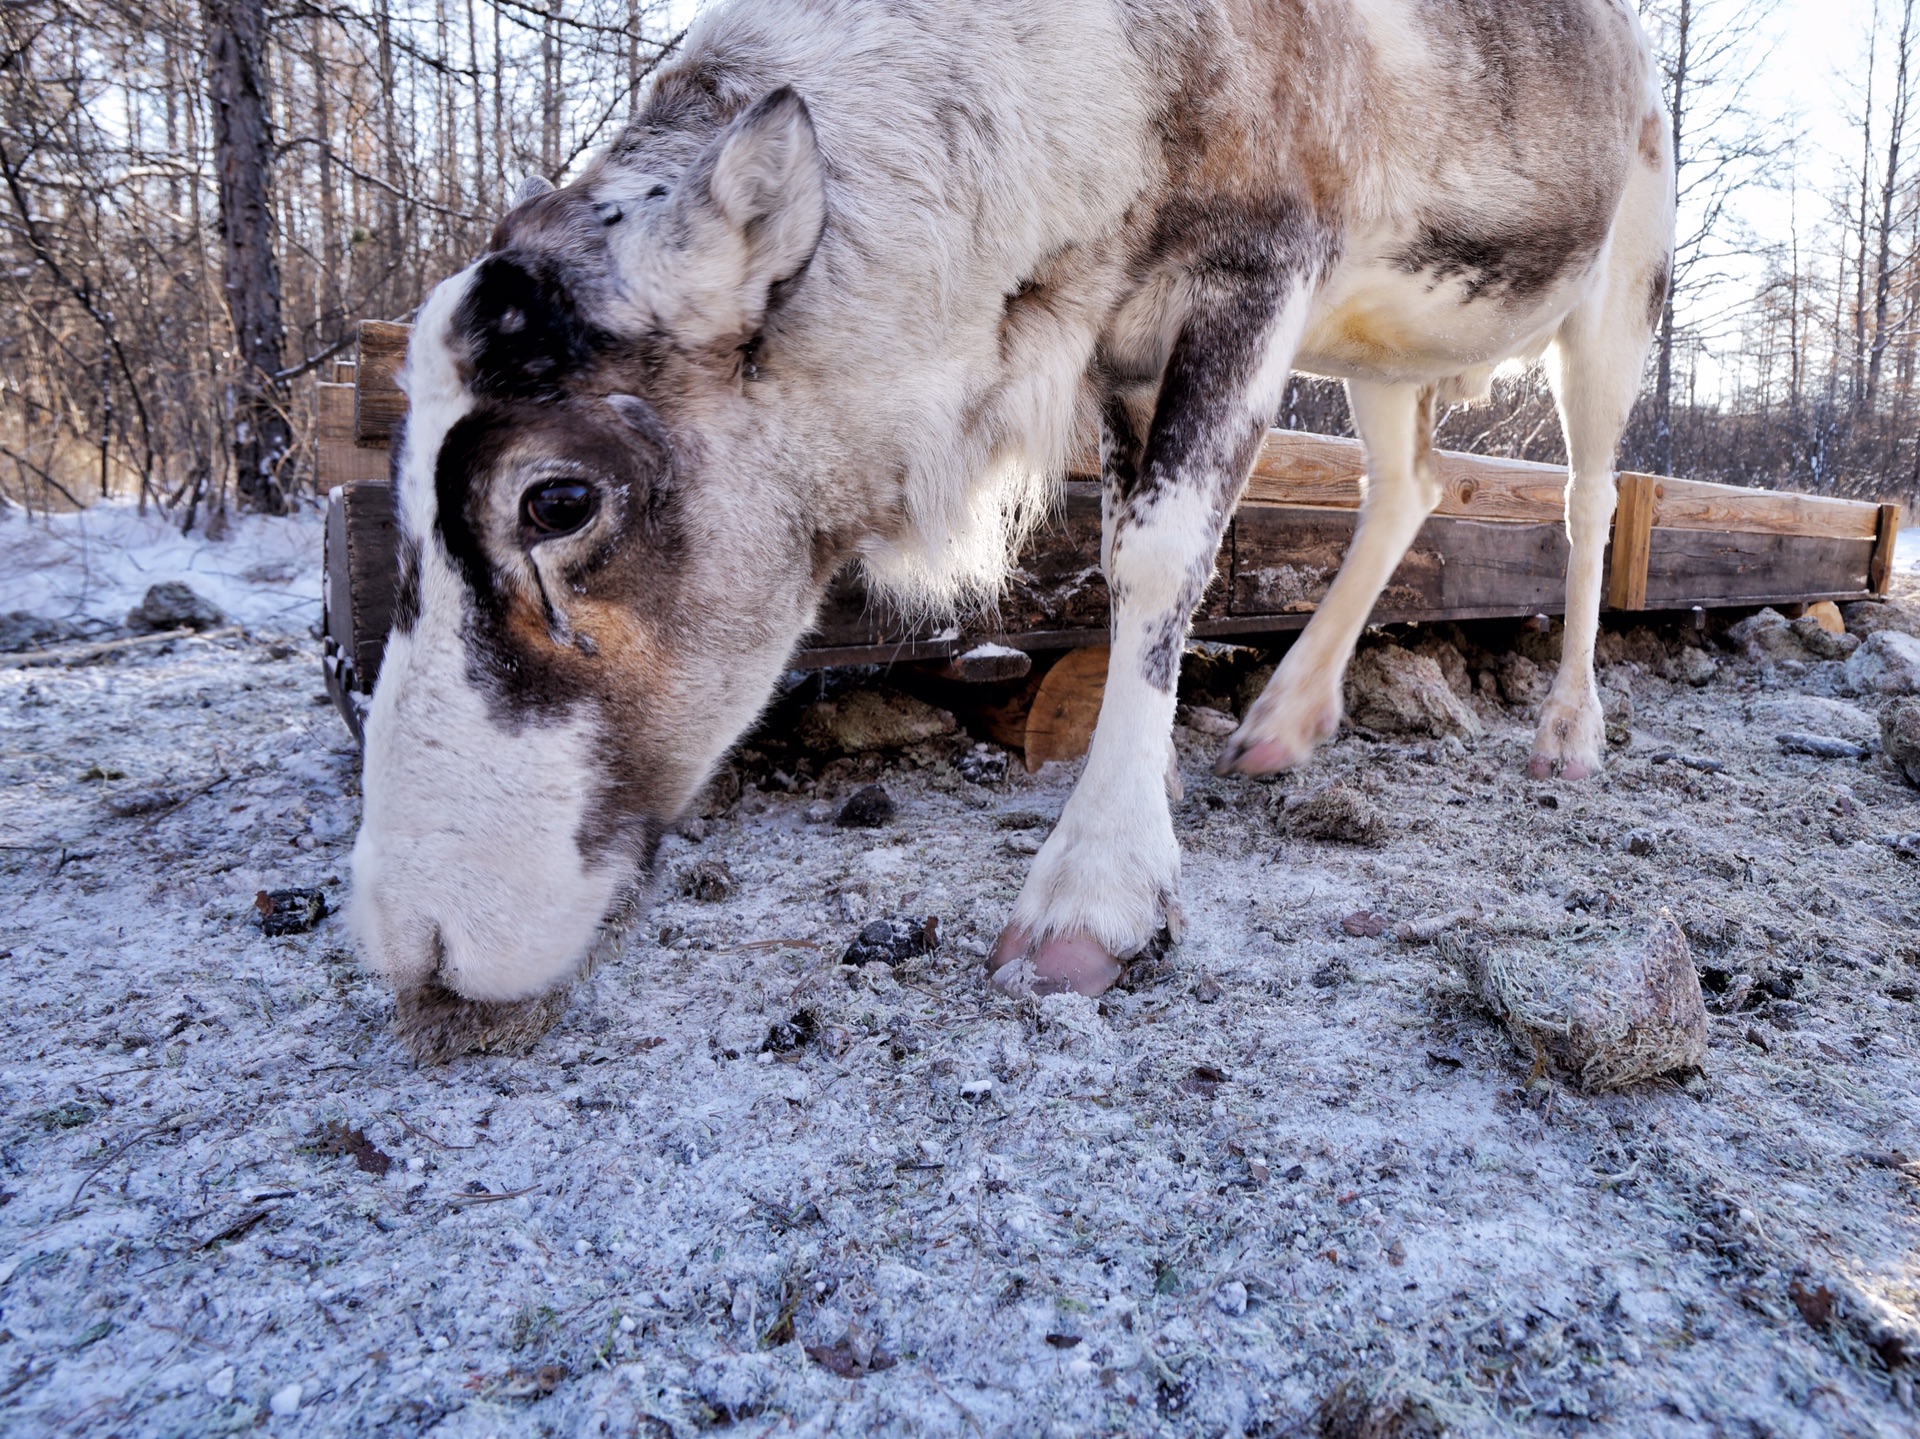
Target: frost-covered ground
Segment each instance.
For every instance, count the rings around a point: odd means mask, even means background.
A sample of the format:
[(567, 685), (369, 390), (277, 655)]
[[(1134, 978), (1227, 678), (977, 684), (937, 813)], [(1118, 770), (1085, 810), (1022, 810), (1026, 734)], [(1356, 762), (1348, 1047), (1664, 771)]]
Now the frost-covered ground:
[[(1731, 665), (1704, 689), (1613, 666), (1609, 687), (1633, 695), (1633, 743), (1583, 786), (1523, 779), (1528, 727), (1519, 711), (1477, 698), (1489, 737), (1467, 747), (1353, 736), (1273, 786), (1213, 779), (1214, 740), (1181, 730), (1188, 943), (1159, 971), (1101, 1002), (994, 996), (980, 960), (1074, 772), (1058, 766), (986, 787), (964, 781), (938, 745), (886, 760), (810, 764), (792, 793), (768, 767), (729, 813), (668, 842), (663, 897), (643, 936), (583, 985), (552, 1035), (524, 1057), (416, 1070), (386, 1029), (391, 1004), (356, 968), (336, 917), (306, 936), (264, 937), (252, 907), (256, 890), (290, 886), (340, 895), (357, 810), (355, 752), (321, 695), (310, 604), (266, 614), (207, 584), (248, 637), (130, 652), (81, 668), (0, 671), (0, 1430), (17, 1434), (1415, 1434), (1912, 1435), (1914, 1353), (1891, 1372), (1866, 1344), (1920, 1324), (1920, 863), (1880, 841), (1920, 830), (1920, 794), (1884, 763), (1781, 756), (1778, 731), (1867, 739), (1879, 702), (1837, 693), (1838, 667)], [(1557, 1083), (1467, 1003), (1432, 945), (1346, 931), (1476, 909), (1508, 926), (1561, 935), (1670, 908), (1710, 974), (1711, 1047), (1704, 1077), (1590, 1097)], [(1389, 832), (1373, 847), (1288, 839), (1277, 828), (1278, 798), (1339, 779), (1373, 799)], [(876, 914), (938, 915), (943, 943), (931, 955), (852, 971), (837, 962), (862, 923)], [(823, 801), (878, 779), (898, 815), (875, 831), (809, 822)], [(733, 892), (715, 903), (673, 893), (688, 869), (724, 863)], [(259, 562), (203, 551), (188, 579)], [(153, 578), (145, 569), (93, 612), (114, 613)], [(0, 569), (0, 611), (56, 603), (24, 598)], [(71, 595), (58, 564), (35, 595)]]

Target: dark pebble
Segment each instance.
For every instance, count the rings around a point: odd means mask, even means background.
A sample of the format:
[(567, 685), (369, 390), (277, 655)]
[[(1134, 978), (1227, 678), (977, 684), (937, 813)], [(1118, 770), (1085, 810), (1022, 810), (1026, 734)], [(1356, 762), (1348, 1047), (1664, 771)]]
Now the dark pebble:
[(727, 866), (722, 861), (708, 860), (691, 865), (679, 878), (679, 893), (704, 902), (716, 902), (724, 900), (733, 892), (736, 882)]
[(841, 964), (858, 965), (874, 962), (896, 965), (909, 958), (931, 952), (938, 945), (938, 919), (930, 915), (920, 918), (902, 916), (877, 919), (865, 925), (843, 955)]
[(894, 801), (880, 784), (864, 786), (847, 799), (836, 816), (835, 823), (843, 827), (881, 827), (891, 821), (895, 813)]
[(313, 929), (328, 913), (325, 895), (319, 890), (289, 889), (257, 892), (254, 902), (263, 932), (270, 937), (303, 933)]
[(794, 1052), (813, 1040), (818, 1031), (817, 1019), (811, 1010), (802, 1009), (786, 1020), (772, 1025), (762, 1046), (762, 1051), (780, 1054)]
[(964, 780), (976, 785), (987, 786), (999, 785), (1006, 780), (1009, 766), (1009, 755), (1003, 750), (991, 750), (980, 748), (961, 756), (956, 763), (956, 768)]

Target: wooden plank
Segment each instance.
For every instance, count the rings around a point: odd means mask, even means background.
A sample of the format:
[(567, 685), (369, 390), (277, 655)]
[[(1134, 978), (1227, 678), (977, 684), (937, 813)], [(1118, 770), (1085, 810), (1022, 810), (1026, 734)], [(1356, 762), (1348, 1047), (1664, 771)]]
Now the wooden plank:
[(1610, 608), (1621, 611), (1635, 611), (1647, 608), (1648, 558), (1653, 522), (1655, 490), (1658, 484), (1656, 477), (1628, 472), (1618, 477), (1611, 549), (1608, 557), (1607, 601)]
[(361, 321), (358, 328), (358, 351), (356, 375), (355, 440), (362, 445), (387, 445), (394, 426), (406, 413), (407, 400), (397, 383), (397, 375), (404, 358), (411, 326), (383, 321)]
[(352, 688), (363, 694), (372, 692), (390, 628), (397, 577), (396, 545), (397, 535), (389, 485), (381, 481), (342, 485), (330, 494), (326, 538), (327, 633), (352, 667)]
[(1895, 551), (1900, 526), (1901, 510), (1898, 504), (1881, 504), (1876, 513), (1875, 544), (1868, 574), (1868, 587), (1871, 593), (1884, 596), (1889, 592), (1892, 576)]
[(1791, 534), (1850, 539), (1875, 537), (1879, 507), (1869, 502), (1740, 487), (1702, 481), (1627, 474), (1619, 476), (1623, 493), (1629, 478), (1650, 480), (1653, 487), (1653, 524), (1662, 528)]
[(1868, 539), (1656, 528), (1651, 533), (1644, 607), (1653, 609), (1855, 599), (1869, 594), (1869, 573), (1875, 541)]
[[(1525, 615), (1562, 609), (1567, 546), (1562, 525), (1493, 523), (1437, 516), (1426, 523), (1382, 591), (1373, 613), (1412, 617), (1461, 612)], [(1310, 613), (1320, 603), (1342, 561), (1358, 520), (1353, 513), (1315, 507), (1262, 505), (1242, 508), (1235, 521), (1231, 603), (1232, 618)]]
[[(1434, 513), (1446, 517), (1522, 523), (1552, 523), (1563, 517), (1566, 467), (1437, 450), (1433, 460), (1443, 493)], [(1361, 502), (1365, 450), (1358, 440), (1271, 429), (1265, 439), (1247, 491), (1247, 499), (1259, 503), (1357, 508)]]
[(354, 438), (354, 421), (355, 387), (351, 384), (316, 382), (315, 390), (316, 435), (321, 440), (343, 440), (351, 444)]

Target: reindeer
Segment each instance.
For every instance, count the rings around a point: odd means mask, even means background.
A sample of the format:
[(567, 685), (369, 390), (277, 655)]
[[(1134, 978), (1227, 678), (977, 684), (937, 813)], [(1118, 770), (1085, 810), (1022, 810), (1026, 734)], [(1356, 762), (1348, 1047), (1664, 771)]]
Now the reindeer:
[(412, 413), (394, 450), (402, 571), (395, 623), (366, 728), (365, 815), (353, 858), (353, 920), (367, 959), (398, 991), (401, 1029), (423, 1057), (526, 1040), (601, 937), (636, 914), (661, 840), (766, 701), (834, 574), (850, 561), (910, 613), (953, 612), (993, 596), (1021, 533), (1045, 508), (1081, 425), (1099, 424), (1112, 651), (1104, 702), (1082, 775), (1033, 868), (988, 966), (993, 984), (1015, 993), (1102, 992), (1157, 935), (1180, 935), (1179, 857), (1168, 806), (1176, 677), (1191, 617), (1290, 370), (1345, 379), (1369, 471), (1357, 534), (1326, 599), (1220, 756), (1221, 771), (1257, 775), (1303, 764), (1341, 720), (1341, 677), (1375, 599), (1439, 497), (1429, 450), (1436, 406), (1484, 396), (1495, 365), (1544, 357), (1566, 429), (1570, 555), (1563, 660), (1533, 743), (1531, 774), (1580, 778), (1599, 770), (1605, 732), (1591, 665), (1615, 456), (1668, 280), (1675, 189), (1670, 139), (1646, 40), (1621, 0), (736, 0), (704, 18), (621, 137), (565, 188), (530, 184), (479, 261), (437, 287), (420, 312), (403, 374)]

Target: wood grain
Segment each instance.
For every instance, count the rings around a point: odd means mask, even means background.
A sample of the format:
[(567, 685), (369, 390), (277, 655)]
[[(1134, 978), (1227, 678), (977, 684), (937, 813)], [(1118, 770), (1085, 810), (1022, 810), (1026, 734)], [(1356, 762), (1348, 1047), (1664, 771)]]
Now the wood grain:
[(1619, 476), (1607, 573), (1607, 603), (1612, 610), (1637, 611), (1647, 608), (1648, 560), (1654, 522), (1655, 496), (1661, 482), (1654, 476), (1625, 472)]
[(350, 665), (352, 689), (370, 695), (377, 677), (392, 619), (393, 600), (397, 580), (396, 529), (389, 485), (382, 481), (343, 484), (329, 496), (326, 532), (326, 632)]
[(1868, 574), (1868, 587), (1871, 593), (1885, 596), (1889, 591), (1893, 570), (1893, 564), (1901, 517), (1901, 507), (1896, 504), (1879, 505), (1876, 517), (1875, 544)]
[(406, 414), (407, 400), (397, 383), (397, 374), (404, 359), (411, 326), (403, 324), (371, 320), (359, 322), (354, 431), (357, 444), (382, 447), (388, 443), (395, 424)]
[(1026, 770), (1032, 774), (1048, 761), (1077, 759), (1087, 752), (1103, 699), (1110, 649), (1103, 644), (1071, 651), (1047, 671), (1036, 690), (1026, 720), (1024, 752)]
[(1657, 528), (1651, 534), (1645, 609), (1665, 609), (1859, 598), (1868, 593), (1868, 574), (1874, 551), (1874, 540), (1773, 534)]
[(1623, 492), (1629, 479), (1652, 481), (1654, 502), (1653, 525), (1668, 529), (1733, 530), (1759, 533), (1795, 534), (1842, 539), (1872, 538), (1876, 531), (1878, 505), (1866, 502), (1623, 472), (1619, 477)]

